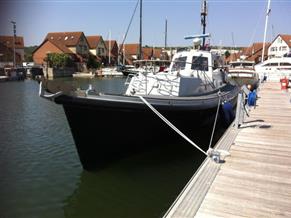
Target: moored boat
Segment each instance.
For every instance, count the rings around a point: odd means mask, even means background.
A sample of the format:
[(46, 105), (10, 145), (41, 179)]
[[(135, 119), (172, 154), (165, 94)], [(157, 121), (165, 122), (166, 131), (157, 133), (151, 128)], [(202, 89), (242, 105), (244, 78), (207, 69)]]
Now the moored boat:
[(238, 61), (234, 61), (230, 62), (227, 74), (228, 78), (232, 79), (233, 80), (240, 86), (246, 85), (252, 87), (252, 89), (256, 89), (259, 84), (259, 74), (256, 72), (254, 67), (255, 63), (256, 62), (251, 61), (241, 60), (236, 60)]
[(274, 81), (279, 82), (280, 80), (281, 79), (285, 77), (291, 79), (291, 57), (278, 57), (276, 58), (272, 58), (268, 59), (263, 62), (256, 65), (255, 68), (258, 73), (259, 73), (260, 77), (261, 78), (265, 77), (266, 79), (270, 81)]
[[(175, 141), (179, 142), (180, 147), (187, 143), (181, 136), (174, 132), (173, 125), (193, 141), (199, 137), (196, 130), (202, 128), (211, 129), (216, 118), (221, 122), (230, 123), (232, 110), (235, 106), (239, 87), (231, 84), (226, 80), (225, 70), (220, 56), (205, 49), (204, 43), (208, 33), (186, 38), (195, 40), (195, 45), (203, 39), (202, 49), (195, 48), (176, 53), (167, 72), (144, 71), (138, 72), (126, 81), (127, 88), (125, 92), (119, 95), (96, 93), (92, 87), (81, 95), (75, 92), (69, 94), (61, 91), (54, 93), (47, 87), (40, 85), (40, 96), (52, 100), (63, 106), (78, 152), (83, 167), (88, 170), (103, 166), (132, 152), (138, 152), (149, 147), (164, 146)], [(228, 111), (224, 111), (228, 115), (223, 118), (222, 113), (217, 117), (218, 108), (222, 107), (228, 105)], [(208, 146), (201, 149), (207, 150)]]

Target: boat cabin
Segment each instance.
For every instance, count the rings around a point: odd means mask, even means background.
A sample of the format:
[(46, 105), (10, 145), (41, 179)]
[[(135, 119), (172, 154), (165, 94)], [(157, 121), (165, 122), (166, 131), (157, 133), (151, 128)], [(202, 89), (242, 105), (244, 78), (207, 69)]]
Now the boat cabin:
[(183, 96), (193, 96), (202, 94), (202, 93), (211, 91), (222, 86), (225, 82), (225, 73), (222, 68), (223, 64), (221, 57), (209, 51), (199, 50), (193, 50), (187, 51), (182, 51), (175, 54), (173, 58), (168, 72), (150, 73), (144, 72), (132, 77), (126, 92), (127, 95), (150, 95)]
[(253, 61), (237, 60), (239, 61), (234, 61), (230, 62), (230, 68), (254, 68), (255, 62)]
[(176, 73), (178, 72), (181, 76), (188, 77), (194, 76), (199, 77), (201, 77), (201, 73), (205, 74), (206, 75), (208, 79), (212, 80), (213, 75), (213, 71), (217, 69), (218, 67), (223, 65), (223, 61), (222, 60), (219, 56), (208, 51), (198, 50), (191, 50), (189, 51), (183, 51), (178, 53), (174, 55), (173, 60), (170, 66), (169, 73)]

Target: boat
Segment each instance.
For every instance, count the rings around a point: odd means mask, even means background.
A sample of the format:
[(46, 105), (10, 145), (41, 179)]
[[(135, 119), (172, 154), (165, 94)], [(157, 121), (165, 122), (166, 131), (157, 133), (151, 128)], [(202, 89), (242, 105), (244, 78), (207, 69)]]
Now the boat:
[(102, 68), (101, 71), (101, 76), (105, 76), (105, 77), (109, 76), (107, 77), (114, 76), (123, 76), (123, 73), (116, 70), (118, 69), (115, 67), (111, 68), (113, 67), (108, 67), (106, 68)]
[(271, 10), (270, 6), (271, 4), (271, 0), (268, 0), (267, 13), (266, 11), (265, 27), (263, 45), (263, 49), (262, 53), (261, 62), (256, 65), (255, 64), (255, 69), (259, 74), (260, 78), (262, 81), (266, 80), (271, 81), (278, 82), (282, 79), (285, 78), (289, 80), (291, 79), (291, 57), (290, 50), (285, 56), (281, 57), (275, 57), (264, 60), (265, 50), (265, 45), (267, 30), (268, 23), (268, 19), (270, 15)]
[(254, 65), (255, 67), (255, 63), (254, 61), (240, 60), (236, 60), (238, 61), (233, 61), (229, 63), (229, 66), (227, 74), (228, 78), (233, 80), (234, 81), (240, 86), (246, 85), (251, 87), (251, 89), (255, 89), (258, 87), (259, 83), (259, 75), (255, 70)]
[(291, 77), (291, 57), (275, 57), (277, 58), (272, 58), (268, 59), (263, 62), (260, 63), (255, 66), (256, 71), (259, 73), (261, 79), (265, 77), (268, 81), (274, 81), (279, 82), (280, 80), (281, 79), (287, 77), (290, 81)]
[(136, 69), (134, 65), (118, 65), (117, 68), (117, 72), (121, 72), (123, 76), (126, 76), (135, 74), (139, 71), (137, 70)]
[[(169, 143), (178, 142), (179, 146), (189, 143), (173, 130), (177, 129), (190, 139), (195, 141), (199, 136), (196, 131), (202, 129), (209, 130), (217, 118), (218, 122), (229, 124), (231, 120), (224, 119), (223, 114), (216, 111), (224, 105), (228, 105), (232, 108), (226, 113), (231, 113), (235, 108), (239, 87), (228, 82), (225, 77), (225, 69), (220, 67), (221, 57), (209, 50), (192, 48), (186, 51), (182, 51), (175, 54), (170, 65), (168, 72), (139, 72), (129, 78), (126, 82), (127, 88), (125, 93), (115, 94), (97, 93), (92, 86), (82, 94), (74, 92), (66, 93), (62, 91), (52, 92), (48, 85), (40, 84), (40, 96), (53, 101), (63, 106), (83, 168), (87, 170), (91, 170), (105, 166), (129, 154), (143, 151), (149, 147), (162, 146), (166, 147)], [(210, 34), (203, 34), (196, 36), (187, 37), (195, 40), (195, 45)], [(208, 150), (204, 146), (202, 150)]]
[(149, 72), (157, 73), (159, 72), (166, 71), (166, 70), (168, 67), (169, 63), (171, 63), (171, 61), (165, 60), (138, 60), (134, 61), (134, 63), (136, 65), (126, 65), (122, 67), (119, 68), (121, 72), (122, 72), (124, 76), (132, 76), (138, 73)]
[(79, 72), (77, 72), (72, 75), (74, 78), (90, 78), (90, 79), (95, 77), (95, 74), (92, 72), (85, 73)]

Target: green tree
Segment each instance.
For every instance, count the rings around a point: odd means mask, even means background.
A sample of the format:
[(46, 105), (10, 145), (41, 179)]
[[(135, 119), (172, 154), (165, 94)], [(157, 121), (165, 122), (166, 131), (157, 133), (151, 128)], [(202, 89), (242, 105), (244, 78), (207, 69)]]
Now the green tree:
[(224, 54), (227, 59), (230, 55), (230, 52), (228, 50), (224, 52), (226, 53)]
[(32, 62), (33, 60), (32, 55), (34, 51), (39, 47), (37, 46), (27, 46), (29, 47), (24, 47), (24, 60), (27, 62)]
[(100, 67), (100, 63), (98, 62), (97, 61), (95, 56), (91, 55), (90, 54), (88, 58), (87, 65), (88, 69), (98, 69)]
[(70, 55), (66, 54), (53, 53), (49, 53), (47, 56), (47, 60), (49, 64), (50, 67), (61, 68), (67, 67), (71, 67), (75, 64), (74, 63)]

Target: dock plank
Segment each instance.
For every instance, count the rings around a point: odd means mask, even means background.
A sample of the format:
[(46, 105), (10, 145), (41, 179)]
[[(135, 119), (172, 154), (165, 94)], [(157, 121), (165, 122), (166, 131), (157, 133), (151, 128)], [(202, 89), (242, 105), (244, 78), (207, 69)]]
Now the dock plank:
[[(195, 175), (184, 190), (183, 195), (180, 195), (169, 210), (164, 217), (169, 218), (210, 217), (291, 217), (291, 125), (291, 112), (290, 93), (282, 91), (279, 83), (265, 83), (260, 89), (257, 108), (251, 110), (250, 115), (238, 131), (234, 134), (230, 134), (224, 139), (220, 140), (217, 146), (226, 150), (230, 149), (231, 156), (226, 158), (225, 164), (219, 164), (216, 172), (208, 171), (208, 173), (217, 173), (211, 181), (206, 182), (208, 186), (205, 190), (196, 190), (205, 188), (201, 182), (206, 181), (205, 179), (200, 181), (199, 187), (195, 183), (200, 177), (204, 177), (210, 165), (206, 161), (203, 165), (203, 170), (199, 170), (199, 174)], [(199, 195), (199, 203), (195, 198)], [(235, 131), (230, 128), (228, 132)], [(227, 142), (227, 146), (223, 145)]]

